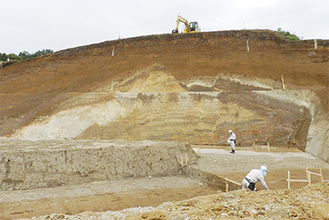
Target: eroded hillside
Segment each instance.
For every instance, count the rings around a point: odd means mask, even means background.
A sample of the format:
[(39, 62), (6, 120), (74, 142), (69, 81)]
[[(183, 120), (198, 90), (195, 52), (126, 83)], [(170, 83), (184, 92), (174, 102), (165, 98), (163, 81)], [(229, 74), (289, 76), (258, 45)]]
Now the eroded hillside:
[(248, 146), (255, 142), (269, 142), (274, 145), (283, 146), (295, 146), (329, 161), (328, 102), (329, 66), (328, 41), (317, 40), (318, 48), (314, 49), (314, 41), (302, 41), (294, 42), (286, 40), (274, 32), (256, 30), (254, 31), (234, 31), (202, 33), (186, 35), (157, 35), (118, 40), (60, 51), (51, 56), (19, 62), (1, 69), (1, 84), (0, 135), (31, 139), (99, 139), (122, 140), (165, 140), (187, 142), (194, 144), (225, 144), (228, 129), (234, 130), (238, 137), (238, 144)]

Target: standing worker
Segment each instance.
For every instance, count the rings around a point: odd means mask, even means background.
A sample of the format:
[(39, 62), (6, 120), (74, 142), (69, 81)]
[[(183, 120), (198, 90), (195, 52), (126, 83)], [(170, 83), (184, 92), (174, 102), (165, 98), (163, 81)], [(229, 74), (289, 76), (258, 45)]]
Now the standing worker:
[(232, 151), (230, 153), (234, 154), (235, 152), (235, 150), (236, 136), (232, 130), (229, 130), (230, 136), (227, 140), (228, 143), (230, 144), (231, 148)]
[(242, 183), (242, 189), (248, 189), (248, 188), (252, 191), (256, 191), (256, 187), (255, 186), (256, 182), (260, 181), (264, 188), (264, 189), (268, 191), (269, 189), (264, 180), (265, 175), (266, 177), (267, 171), (267, 167), (265, 166), (261, 166), (260, 169), (255, 169), (251, 170), (243, 180)]

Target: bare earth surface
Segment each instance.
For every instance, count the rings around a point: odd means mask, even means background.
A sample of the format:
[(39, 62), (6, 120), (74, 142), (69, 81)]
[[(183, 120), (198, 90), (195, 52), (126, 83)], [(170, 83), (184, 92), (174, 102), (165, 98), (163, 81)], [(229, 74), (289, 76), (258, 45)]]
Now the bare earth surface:
[[(48, 219), (51, 215), (53, 219), (60, 219), (64, 216), (69, 219), (153, 219), (144, 216), (158, 216), (154, 219), (187, 219), (187, 215), (194, 219), (208, 219), (212, 216), (223, 217), (240, 217), (251, 217), (255, 215), (264, 216), (268, 218), (284, 218), (288, 215), (307, 216), (315, 210), (322, 213), (324, 218), (329, 206), (328, 196), (329, 190), (328, 185), (315, 185), (316, 189), (302, 188), (308, 185), (305, 183), (291, 182), (291, 191), (287, 191), (287, 171), (291, 170), (291, 179), (306, 179), (305, 165), (311, 170), (318, 173), (321, 166), (325, 181), (329, 179), (329, 164), (317, 159), (309, 154), (289, 149), (273, 148), (271, 153), (262, 150), (254, 151), (250, 148), (237, 148), (237, 152), (234, 156), (229, 153), (229, 147), (219, 147), (205, 148), (205, 146), (194, 146), (194, 150), (202, 156), (194, 166), (194, 167), (217, 175), (227, 177), (240, 183), (250, 169), (256, 168), (265, 163), (268, 167), (268, 174), (265, 179), (271, 190), (281, 189), (282, 190), (265, 192), (260, 184), (255, 186), (261, 191), (254, 193), (244, 192), (239, 190), (235, 192), (223, 193), (216, 189), (210, 188), (195, 180), (184, 176), (152, 177), (139, 178), (116, 181), (105, 181), (79, 185), (29, 190), (0, 191), (0, 219), (29, 218), (43, 216), (39, 219)], [(298, 203), (304, 193), (310, 193), (306, 198), (315, 202), (306, 201), (307, 207), (300, 213), (294, 209), (283, 211), (286, 205), (294, 202)], [(244, 199), (256, 207), (241, 208), (246, 205)], [(320, 177), (312, 176), (313, 183), (320, 182)], [(275, 204), (271, 202), (265, 202), (264, 199), (276, 199)], [(200, 209), (208, 208), (208, 212), (202, 213)], [(213, 196), (193, 198), (197, 196), (211, 195)], [(281, 210), (281, 214), (275, 212), (275, 209)], [(298, 198), (290, 197), (298, 193)], [(108, 212), (126, 209), (133, 208), (117, 212)], [(169, 209), (176, 210), (176, 212), (168, 212)], [(180, 201), (190, 198), (195, 199), (184, 201)], [(170, 203), (174, 201), (182, 202)], [(232, 195), (237, 196), (233, 199)], [(178, 209), (182, 211), (177, 213)]]
[[(292, 182), (291, 191), (287, 189), (287, 172), (291, 171), (291, 178), (306, 180), (305, 168), (318, 173), (321, 166), (325, 181), (329, 179), (329, 40), (318, 40), (316, 49), (313, 40), (289, 41), (274, 31), (266, 30), (240, 30), (197, 33), (184, 35), (162, 34), (110, 41), (59, 51), (51, 55), (17, 62), (0, 69), (0, 137), (21, 139), (75, 141), (117, 140), (132, 141), (170, 141), (184, 143), (188, 142), (201, 157), (188, 167), (231, 179), (239, 183), (251, 169), (267, 164), (268, 174), (265, 179), (271, 191), (264, 191), (261, 185), (256, 185), (258, 192), (238, 190), (224, 193), (201, 183), (198, 179), (181, 175), (145, 176), (141, 178), (129, 178), (116, 181), (101, 181), (76, 185), (68, 181), (64, 186), (23, 190), (0, 190), (0, 219), (32, 218), (37, 219), (133, 219), (164, 220), (257, 218), (274, 219), (329, 219), (329, 182), (320, 183), (320, 177), (312, 176), (312, 184)], [(28, 164), (18, 151), (12, 153), (18, 160), (0, 155), (0, 186), (9, 183), (17, 184), (24, 183), (25, 166), (31, 170), (30, 174), (37, 174), (33, 168), (43, 168), (44, 164), (33, 161)], [(225, 146), (229, 128), (233, 130), (239, 139), (236, 154), (231, 156), (229, 147)], [(265, 148), (248, 148), (254, 143), (271, 143), (271, 153)], [(132, 165), (123, 167), (130, 171), (130, 167), (139, 168), (132, 155), (124, 157)], [(88, 156), (76, 164), (89, 170)], [(54, 175), (60, 176), (61, 161), (54, 164)], [(21, 163), (23, 172), (14, 172), (13, 162)], [(95, 160), (93, 149), (90, 154)], [(49, 176), (53, 174), (45, 172)]]

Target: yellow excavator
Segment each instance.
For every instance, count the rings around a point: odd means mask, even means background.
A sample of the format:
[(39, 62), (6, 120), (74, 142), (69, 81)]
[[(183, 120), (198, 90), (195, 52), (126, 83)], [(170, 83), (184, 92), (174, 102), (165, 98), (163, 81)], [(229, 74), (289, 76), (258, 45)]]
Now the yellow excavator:
[(184, 34), (185, 33), (192, 33), (201, 32), (201, 30), (198, 25), (198, 22), (196, 21), (190, 22), (190, 23), (184, 18), (178, 15), (177, 18), (177, 22), (176, 27), (173, 31), (172, 29), (172, 33), (178, 33), (178, 29), (180, 21), (181, 22), (185, 24)]

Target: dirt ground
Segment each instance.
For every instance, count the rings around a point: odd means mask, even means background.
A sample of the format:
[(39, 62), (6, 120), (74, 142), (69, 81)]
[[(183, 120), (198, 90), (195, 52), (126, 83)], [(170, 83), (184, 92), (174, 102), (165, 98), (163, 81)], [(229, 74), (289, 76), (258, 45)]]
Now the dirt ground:
[[(29, 190), (0, 191), (0, 219), (6, 219), (29, 218), (43, 216), (39, 218), (61, 219), (64, 215), (68, 218), (76, 219), (78, 214), (81, 219), (91, 219), (91, 216), (97, 216), (96, 212), (101, 212), (103, 217), (98, 219), (126, 219), (121, 217), (113, 218), (119, 214), (105, 211), (119, 211), (122, 215), (124, 209), (131, 208), (136, 211), (137, 207), (141, 214), (144, 206), (147, 212), (170, 202), (176, 202), (188, 199), (204, 201), (212, 198), (216, 195), (222, 197), (229, 197), (228, 194), (222, 193), (217, 189), (207, 186), (195, 179), (183, 176), (169, 176), (167, 177), (151, 177), (128, 179), (117, 181), (108, 181), (96, 182), (88, 184)], [(272, 152), (267, 152), (263, 149), (254, 150), (250, 148), (237, 147), (235, 156), (229, 153), (229, 147), (192, 146), (195, 151), (201, 156), (197, 163), (192, 167), (240, 182), (250, 170), (264, 164), (268, 166), (268, 174), (265, 178), (270, 190), (287, 190), (287, 171), (290, 170), (292, 179), (306, 179), (305, 166), (310, 170), (318, 173), (321, 166), (325, 181), (329, 179), (329, 164), (322, 161), (306, 153), (286, 148), (272, 148)], [(307, 183), (291, 182), (292, 193), (296, 193), (297, 189), (307, 186)], [(267, 196), (260, 184), (255, 185), (260, 190), (261, 196)], [(288, 191), (273, 191), (270, 195), (281, 194), (285, 195)], [(312, 183), (320, 182), (320, 177), (312, 176)], [(326, 185), (322, 196), (328, 195), (328, 185)], [(238, 189), (237, 194), (241, 196), (246, 195)], [(324, 203), (326, 208), (329, 204), (328, 199)], [(191, 205), (185, 205), (186, 212)], [(160, 214), (156, 219), (163, 219)], [(196, 196), (205, 196), (212, 195), (204, 198)], [(201, 215), (195, 219), (202, 219)], [(272, 206), (270, 201), (267, 206)], [(62, 213), (57, 215), (51, 213)]]
[(1, 191), (0, 215), (0, 219), (15, 219), (24, 217), (27, 218), (54, 213), (62, 213), (72, 215), (87, 211), (114, 211), (134, 207), (138, 207), (157, 206), (164, 202), (171, 201), (177, 201), (201, 195), (206, 195), (215, 193), (217, 191), (204, 185), (193, 179), (181, 177), (150, 177), (109, 182), (109, 181), (96, 182), (88, 184), (58, 187), (47, 189), (41, 189), (18, 191)]
[[(260, 149), (256, 149), (245, 147), (236, 147), (236, 154), (232, 155), (229, 152), (231, 147), (217, 147), (210, 149), (209, 148), (205, 149), (196, 147), (194, 151), (199, 152), (202, 156), (195, 167), (202, 170), (224, 177), (231, 179), (239, 183), (251, 169), (257, 169), (262, 165), (266, 165), (268, 168), (268, 173), (265, 179), (267, 184), (270, 189), (287, 189), (287, 181), (286, 181), (289, 169), (292, 179), (306, 179), (306, 168), (314, 172), (319, 173), (319, 167), (321, 167), (325, 179), (329, 179), (329, 164), (309, 154), (297, 150), (297, 149), (286, 148), (278, 147), (280, 148), (270, 147), (270, 152), (267, 152), (267, 148)], [(290, 188), (295, 189), (308, 185), (306, 183), (292, 182)], [(317, 182), (320, 181), (319, 176), (312, 176), (312, 179)], [(261, 184), (257, 182), (256, 187), (259, 189), (263, 189)]]

